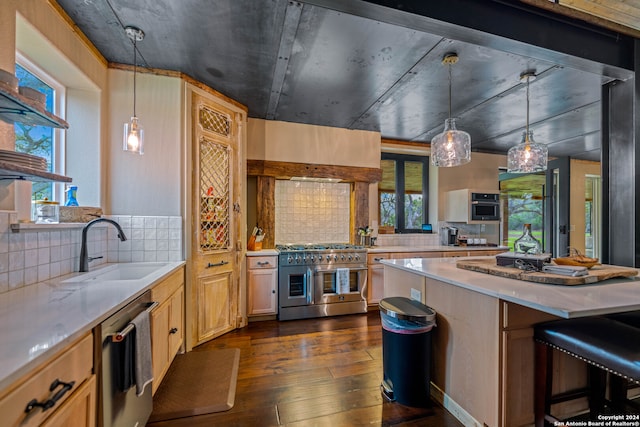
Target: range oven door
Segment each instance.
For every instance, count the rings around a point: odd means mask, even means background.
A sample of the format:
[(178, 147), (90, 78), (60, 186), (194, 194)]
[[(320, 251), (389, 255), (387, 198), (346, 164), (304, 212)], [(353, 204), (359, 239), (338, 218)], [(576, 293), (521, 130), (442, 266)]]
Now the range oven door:
[(366, 300), (367, 267), (363, 267), (349, 268), (349, 292), (340, 292), (337, 277), (337, 273), (338, 267), (333, 266), (329, 268), (318, 267), (315, 271), (313, 279), (314, 289), (314, 299), (316, 304), (327, 304), (345, 302), (357, 302)]
[(312, 285), (312, 271), (309, 267), (303, 266), (288, 266), (286, 267), (281, 267), (279, 271), (279, 285), (278, 289), (279, 297), (279, 307), (290, 307), (314, 305)]

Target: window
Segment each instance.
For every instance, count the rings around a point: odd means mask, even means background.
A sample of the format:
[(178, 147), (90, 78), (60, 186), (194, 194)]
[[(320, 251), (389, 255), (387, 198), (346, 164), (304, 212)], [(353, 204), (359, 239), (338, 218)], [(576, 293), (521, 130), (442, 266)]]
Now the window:
[[(63, 147), (62, 134), (59, 130), (45, 126), (34, 126), (16, 122), (14, 126), (16, 139), (15, 146), (16, 151), (30, 154), (45, 158), (50, 172), (63, 174), (62, 156), (61, 155)], [(43, 72), (32, 64), (25, 58), (17, 54), (16, 75), (20, 86), (27, 86), (46, 94), (45, 110), (62, 117), (61, 111), (64, 88)], [(62, 200), (62, 185), (50, 182), (32, 182), (32, 199), (39, 200), (46, 197), (50, 200)]]
[(427, 206), (428, 196), (428, 164), (429, 158), (425, 156), (418, 156), (384, 153), (381, 158), (382, 178), (379, 187), (380, 226), (392, 226), (399, 232), (420, 232), (428, 216)]

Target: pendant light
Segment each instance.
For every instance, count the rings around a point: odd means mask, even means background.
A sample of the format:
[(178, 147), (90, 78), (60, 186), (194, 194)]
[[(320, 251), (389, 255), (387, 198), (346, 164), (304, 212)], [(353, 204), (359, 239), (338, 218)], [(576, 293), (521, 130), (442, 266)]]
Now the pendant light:
[(443, 132), (435, 136), (431, 142), (431, 163), (433, 166), (446, 167), (450, 167), (463, 165), (469, 162), (471, 157), (471, 139), (469, 133), (456, 129), (456, 119), (451, 117), (452, 79), (451, 66), (459, 61), (456, 53), (447, 53), (442, 60), (442, 65), (448, 65), (449, 69), (449, 117), (445, 120), (445, 124)]
[(144, 130), (136, 115), (136, 85), (137, 63), (137, 42), (143, 40), (145, 33), (137, 27), (127, 26), (124, 30), (133, 43), (134, 50), (134, 54), (133, 105), (133, 115), (130, 120), (130, 122), (124, 124), (123, 149), (124, 151), (128, 151), (142, 155), (144, 146)]
[(547, 145), (536, 143), (533, 138), (533, 132), (529, 130), (529, 82), (536, 79), (535, 72), (525, 72), (520, 77), (522, 81), (526, 80), (526, 126), (521, 143), (509, 149), (507, 157), (507, 165), (508, 173), (533, 173), (547, 170), (548, 150)]

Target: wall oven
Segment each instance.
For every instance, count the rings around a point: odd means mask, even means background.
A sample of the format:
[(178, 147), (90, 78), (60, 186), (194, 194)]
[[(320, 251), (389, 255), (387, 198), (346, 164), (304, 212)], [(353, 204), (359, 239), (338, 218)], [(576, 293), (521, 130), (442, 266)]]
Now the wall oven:
[(360, 246), (331, 244), (333, 245), (289, 245), (276, 247), (280, 251), (279, 260), (279, 270), (278, 299), (279, 303), (278, 318), (284, 320), (329, 316), (356, 313), (363, 313), (367, 311), (366, 294), (367, 279), (366, 250)]
[(472, 221), (500, 221), (500, 210), (499, 193), (479, 193), (473, 192), (470, 196), (470, 216)]

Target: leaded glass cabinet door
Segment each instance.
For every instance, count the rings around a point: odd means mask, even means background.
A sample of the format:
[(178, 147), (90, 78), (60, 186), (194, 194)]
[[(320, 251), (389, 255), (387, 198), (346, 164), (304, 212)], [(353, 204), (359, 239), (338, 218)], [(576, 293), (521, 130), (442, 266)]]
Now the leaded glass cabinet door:
[(192, 345), (198, 345), (236, 328), (239, 311), (239, 273), (236, 252), (239, 222), (237, 218), (239, 207), (237, 201), (239, 191), (235, 177), (238, 173), (238, 136), (237, 113), (219, 104), (214, 100), (194, 93), (192, 107), (193, 190), (191, 251), (193, 264), (193, 282), (192, 301), (194, 305), (190, 315), (196, 317), (192, 329)]

